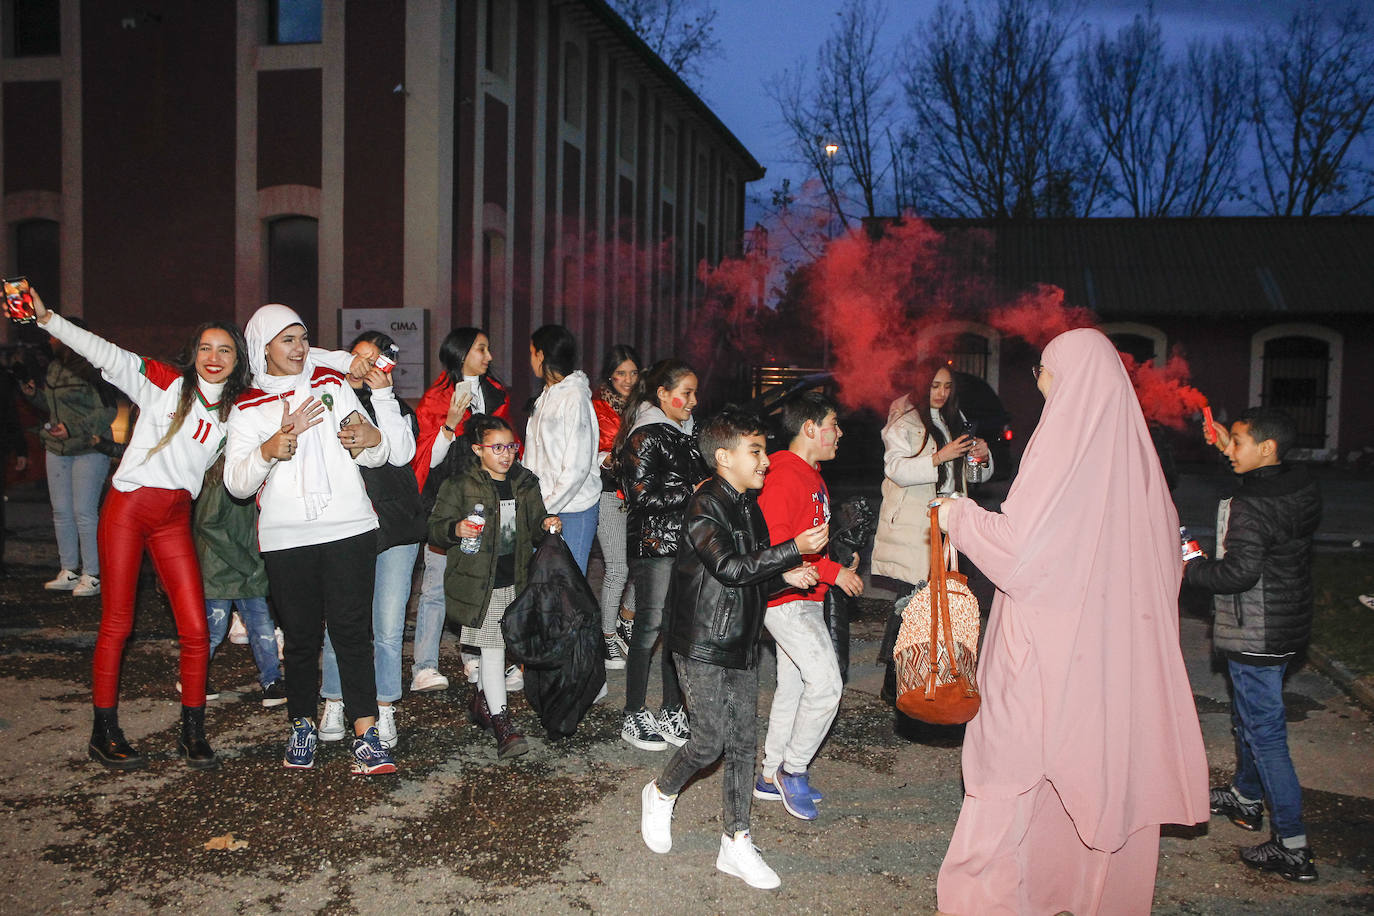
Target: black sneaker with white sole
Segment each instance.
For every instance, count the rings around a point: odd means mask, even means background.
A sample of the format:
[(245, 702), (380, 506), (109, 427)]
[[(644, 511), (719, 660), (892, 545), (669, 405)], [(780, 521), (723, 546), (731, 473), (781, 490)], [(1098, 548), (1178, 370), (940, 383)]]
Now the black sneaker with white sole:
[(617, 670), (624, 669), (626, 664), (625, 656), (621, 652), (614, 636), (604, 636), (604, 653), (605, 669), (610, 670)]
[(1310, 846), (1293, 849), (1286, 848), (1276, 836), (1271, 836), (1270, 840), (1253, 847), (1241, 849), (1240, 856), (1243, 862), (1249, 866), (1260, 870), (1276, 872), (1287, 880), (1301, 882), (1311, 882), (1317, 880), (1318, 876), (1313, 855)]
[(633, 746), (644, 750), (657, 751), (665, 750), (668, 744), (658, 730), (655, 716), (644, 707), (635, 712), (624, 715), (621, 738)]
[(1209, 793), (1210, 809), (1211, 813), (1226, 816), (1236, 825), (1246, 830), (1257, 831), (1261, 829), (1263, 822), (1263, 802), (1246, 803), (1240, 800), (1230, 786), (1212, 787)]
[(659, 733), (667, 742), (679, 747), (685, 745), (690, 737), (690, 729), (688, 719), (684, 709), (681, 705), (669, 707), (662, 707), (656, 719), (656, 726)]
[(283, 680), (279, 679), (263, 688), (261, 704), (264, 708), (271, 708), (286, 704), (288, 700)]

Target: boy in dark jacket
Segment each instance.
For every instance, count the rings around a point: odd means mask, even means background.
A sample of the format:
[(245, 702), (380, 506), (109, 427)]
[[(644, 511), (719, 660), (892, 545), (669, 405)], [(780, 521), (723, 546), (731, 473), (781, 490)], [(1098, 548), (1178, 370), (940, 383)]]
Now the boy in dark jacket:
[(1297, 437), (1293, 418), (1272, 408), (1249, 408), (1232, 425), (1230, 432), (1214, 424), (1217, 447), (1226, 454), (1239, 478), (1235, 494), (1218, 505), (1216, 559), (1196, 558), (1185, 565), (1184, 581), (1214, 593), (1214, 647), (1226, 657), (1233, 690), (1232, 718), (1238, 764), (1231, 785), (1211, 789), (1211, 811), (1250, 831), (1262, 827), (1264, 798), (1268, 803), (1272, 819), (1270, 841), (1241, 851), (1242, 861), (1254, 868), (1277, 872), (1288, 880), (1313, 881), (1318, 876), (1301, 817), (1301, 790), (1288, 749), (1282, 682), (1288, 663), (1308, 643), (1313, 611), (1310, 550), (1321, 513), (1320, 493), (1303, 468), (1284, 465), (1281, 458)]
[(677, 794), (696, 773), (725, 754), (724, 827), (716, 868), (760, 888), (776, 888), (781, 881), (752, 844), (749, 828), (756, 742), (757, 676), (757, 644), (765, 609), (765, 586), (780, 578), (793, 588), (808, 589), (819, 580), (814, 567), (803, 562), (802, 555), (818, 553), (826, 544), (828, 528), (822, 523), (777, 546), (769, 547), (768, 531), (753, 496), (762, 487), (769, 462), (762, 422), (755, 415), (728, 408), (706, 423), (700, 433), (700, 452), (715, 473), (692, 497), (686, 514), (686, 536), (673, 568), (671, 622), (667, 629), (666, 648), (673, 653), (692, 719), (691, 736), (669, 762), (660, 777), (642, 790), (641, 834), (653, 852), (666, 853), (671, 849), (671, 817)]

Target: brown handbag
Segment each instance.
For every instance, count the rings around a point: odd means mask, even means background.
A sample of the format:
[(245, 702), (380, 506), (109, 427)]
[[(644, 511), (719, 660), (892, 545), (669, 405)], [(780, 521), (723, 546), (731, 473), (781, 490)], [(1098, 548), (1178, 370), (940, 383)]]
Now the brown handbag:
[(908, 716), (931, 724), (948, 725), (968, 723), (979, 710), (980, 698), (975, 679), (980, 621), (979, 603), (968, 588), (966, 577), (957, 571), (957, 553), (947, 564), (945, 540), (938, 525), (938, 508), (931, 508), (931, 561), (928, 582), (910, 596), (905, 607), (893, 654), (897, 680), (897, 708)]

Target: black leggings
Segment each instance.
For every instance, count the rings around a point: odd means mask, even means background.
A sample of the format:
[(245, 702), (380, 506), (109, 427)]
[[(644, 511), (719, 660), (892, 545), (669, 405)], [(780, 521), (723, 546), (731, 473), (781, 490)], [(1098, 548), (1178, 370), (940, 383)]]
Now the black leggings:
[(376, 552), (375, 530), (341, 540), (262, 553), (277, 617), (283, 631), (288, 716), (315, 719), (320, 678), (320, 656), (326, 624), (337, 659), (347, 722), (378, 716), (371, 628)]

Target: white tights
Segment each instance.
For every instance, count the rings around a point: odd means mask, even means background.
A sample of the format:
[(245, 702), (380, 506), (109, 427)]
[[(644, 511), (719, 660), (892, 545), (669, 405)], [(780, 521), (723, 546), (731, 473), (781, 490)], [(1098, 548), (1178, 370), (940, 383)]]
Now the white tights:
[(506, 660), (504, 648), (484, 648), (480, 648), (481, 658), (479, 669), (479, 685), (486, 699), (488, 708), (493, 715), (498, 714), (507, 707), (507, 691), (505, 679)]

